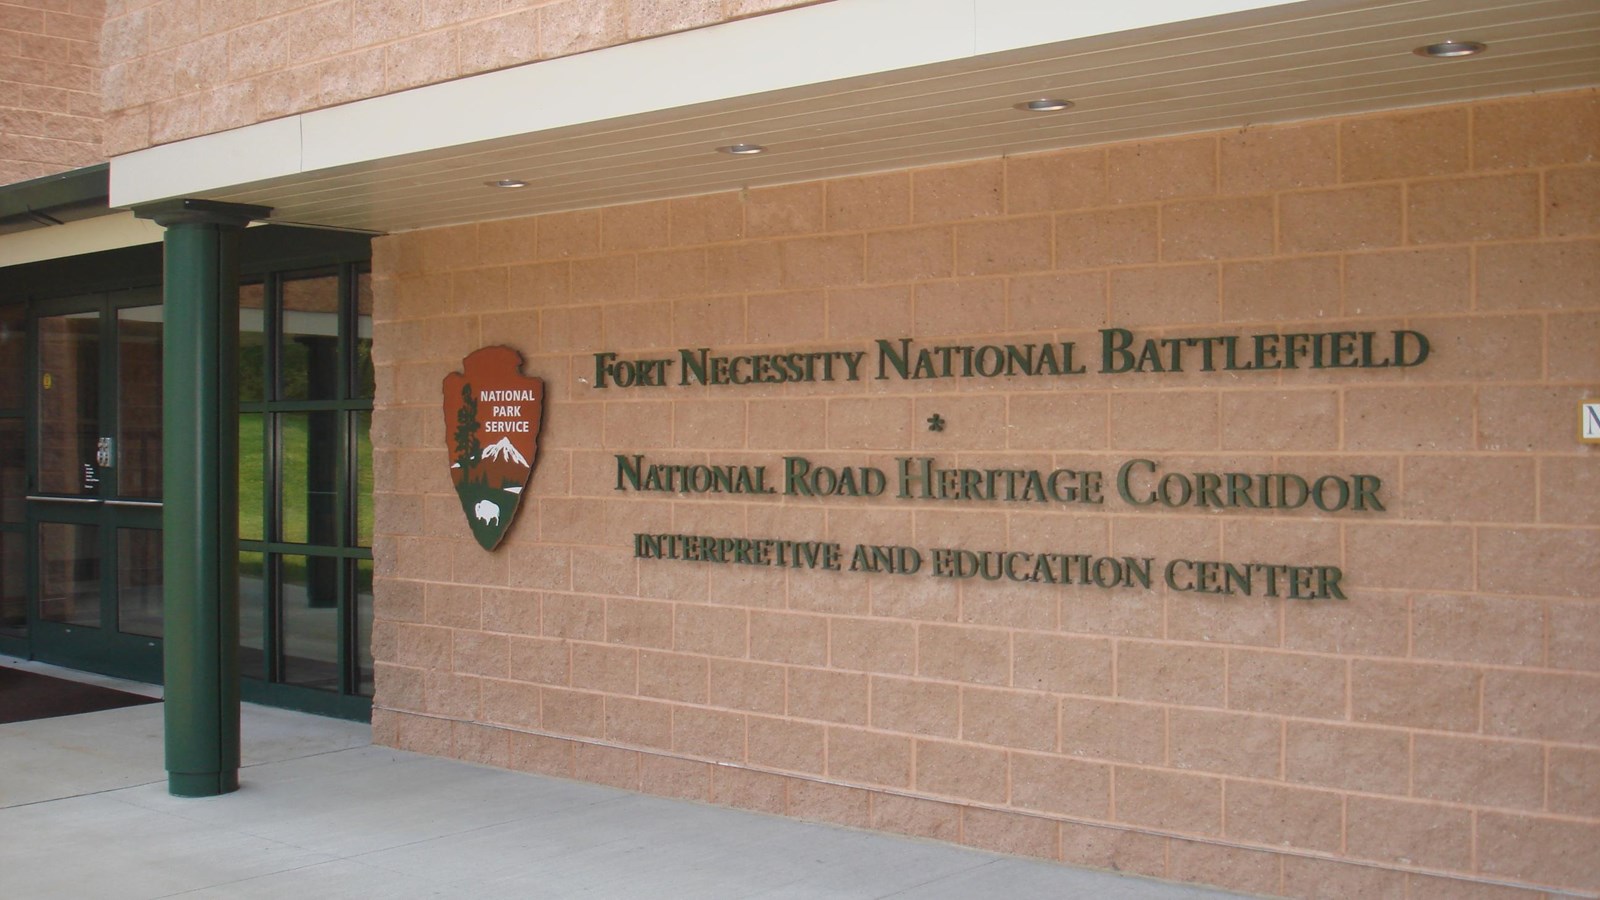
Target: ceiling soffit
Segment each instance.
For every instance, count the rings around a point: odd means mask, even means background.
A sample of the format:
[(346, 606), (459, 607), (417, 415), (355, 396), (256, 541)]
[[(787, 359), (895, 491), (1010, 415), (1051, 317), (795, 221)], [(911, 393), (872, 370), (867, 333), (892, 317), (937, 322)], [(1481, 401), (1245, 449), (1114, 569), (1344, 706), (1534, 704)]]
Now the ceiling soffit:
[[(384, 232), (794, 182), (963, 160), (1600, 84), (1600, 5), (1588, 0), (1411, 0), (1407, 2), (1301, 3), (1000, 52), (345, 164), (206, 191), (205, 198), (274, 206), (274, 220)], [(1446, 39), (1483, 41), (1490, 51), (1473, 58), (1431, 61), (1411, 53), (1413, 47)], [(1063, 97), (1076, 104), (1068, 111), (1043, 114), (1018, 111), (1013, 104), (1038, 97)], [(770, 148), (759, 156), (733, 158), (715, 147), (749, 141)], [(507, 190), (485, 186), (502, 177), (527, 181), (527, 187)]]

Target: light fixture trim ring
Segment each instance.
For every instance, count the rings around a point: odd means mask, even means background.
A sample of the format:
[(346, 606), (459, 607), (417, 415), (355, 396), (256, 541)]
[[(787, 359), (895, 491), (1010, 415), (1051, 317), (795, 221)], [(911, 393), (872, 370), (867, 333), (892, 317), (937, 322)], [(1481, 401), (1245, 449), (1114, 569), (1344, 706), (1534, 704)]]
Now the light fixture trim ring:
[(1072, 101), (1054, 97), (1041, 97), (1036, 99), (1015, 103), (1012, 108), (1022, 111), (1036, 113), (1047, 112), (1058, 112), (1073, 108), (1075, 105)]
[(1488, 49), (1486, 44), (1476, 41), (1452, 40), (1445, 40), (1414, 48), (1413, 53), (1424, 58), (1435, 59), (1449, 59), (1462, 58), (1479, 55)]

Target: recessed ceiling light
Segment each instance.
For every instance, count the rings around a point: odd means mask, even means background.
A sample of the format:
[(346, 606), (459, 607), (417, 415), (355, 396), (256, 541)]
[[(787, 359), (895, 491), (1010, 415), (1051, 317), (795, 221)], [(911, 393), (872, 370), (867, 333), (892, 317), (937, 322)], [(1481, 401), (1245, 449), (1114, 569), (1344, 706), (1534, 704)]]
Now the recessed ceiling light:
[(716, 148), (718, 152), (736, 156), (747, 156), (758, 155), (767, 151), (766, 147), (758, 144), (742, 142)]
[(1488, 48), (1485, 44), (1474, 41), (1460, 41), (1448, 40), (1415, 48), (1413, 52), (1417, 55), (1429, 58), (1445, 59), (1472, 56), (1483, 52)]
[(1015, 104), (1014, 109), (1030, 112), (1054, 112), (1061, 111), (1074, 107), (1073, 103), (1067, 100), (1054, 98), (1042, 98)]
[(506, 189), (521, 188), (528, 186), (528, 182), (519, 179), (511, 178), (504, 178), (506, 179), (493, 180), (483, 183), (487, 186)]

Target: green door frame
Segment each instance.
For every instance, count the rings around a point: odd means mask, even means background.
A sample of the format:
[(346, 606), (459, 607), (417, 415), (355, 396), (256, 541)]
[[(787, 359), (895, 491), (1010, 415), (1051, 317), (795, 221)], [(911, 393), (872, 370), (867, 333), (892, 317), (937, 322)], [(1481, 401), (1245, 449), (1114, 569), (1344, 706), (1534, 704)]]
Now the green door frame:
[[(15, 383), (0, 386), (0, 399), (15, 392), (16, 403), (0, 405), (0, 427), (17, 436), (16, 448), (22, 453), (19, 462), (24, 474), (21, 483), (13, 482), (0, 487), (6, 491), (7, 514), (15, 510), (15, 518), (0, 521), (0, 541), (13, 555), (20, 552), (24, 561), (17, 571), (0, 573), (8, 585), (21, 592), (23, 615), (19, 633), (0, 629), (0, 653), (21, 657), (29, 655), (29, 639), (26, 627), (28, 607), (32, 596), (27, 583), (27, 571), (32, 567), (25, 562), (32, 532), (26, 522), (26, 451), (27, 427), (30, 421), (26, 411), (26, 398), (31, 349), (27, 324), (28, 304), (8, 303), (1, 307), (0, 329), (5, 332), (0, 351), (11, 354), (0, 368), (0, 378), (16, 377)], [(4, 567), (12, 557), (0, 557), (0, 567)]]
[[(27, 311), (25, 407), (23, 413), (26, 449), (27, 493), (33, 493), (35, 473), (38, 419), (34, 320), (40, 309), (57, 309), (50, 304), (68, 298), (136, 288), (154, 287), (160, 284), (161, 246), (147, 245), (100, 252), (92, 256), (93, 265), (85, 265), (83, 257), (54, 259), (10, 267), (0, 271), (0, 303), (23, 305)], [(38, 578), (36, 563), (38, 531), (32, 513), (21, 526), (6, 526), (9, 533), (20, 536), (26, 546), (28, 629), (25, 636), (0, 635), (0, 651), (22, 658), (36, 658)], [(68, 652), (61, 660), (64, 664), (141, 680), (160, 681), (159, 665), (153, 672), (143, 665), (131, 671), (113, 666), (111, 671), (97, 659)]]
[[(141, 287), (153, 287), (162, 284), (163, 246), (153, 244), (13, 266), (0, 271), (0, 304), (24, 304), (31, 315), (61, 298)], [(247, 228), (241, 240), (240, 271), (245, 277), (257, 277), (273, 271), (309, 269), (370, 260), (370, 234), (276, 227)], [(365, 719), (371, 710), (369, 699), (249, 678), (241, 679), (242, 697), (254, 702), (355, 719)], [(77, 668), (160, 682), (160, 670), (117, 668), (109, 672), (106, 660), (93, 654), (63, 654), (53, 657)], [(37, 575), (32, 558), (36, 553), (37, 527), (31, 521), (5, 527), (8, 534), (17, 536), (27, 543), (30, 625), (37, 605)], [(37, 631), (31, 627), (25, 636), (0, 635), (0, 653), (26, 658), (40, 657), (35, 645)], [(37, 414), (31, 398), (23, 416), (28, 443), (27, 460), (29, 479), (33, 478)], [(26, 367), (30, 379), (36, 377), (32, 331), (26, 341), (30, 358)], [(307, 550), (302, 545), (269, 545), (261, 549), (293, 553)], [(370, 550), (335, 551), (342, 557), (369, 559)], [(134, 512), (125, 507), (125, 516)]]
[[(373, 557), (369, 547), (360, 546), (354, 531), (355, 473), (358, 467), (355, 414), (371, 411), (371, 398), (359, 399), (353, 385), (355, 378), (358, 280), (365, 276), (365, 258), (349, 258), (334, 265), (274, 269), (261, 280), (265, 337), (262, 379), (265, 386), (262, 398), (241, 402), (241, 411), (261, 422), (261, 451), (264, 473), (263, 516), (257, 536), (241, 538), (241, 550), (261, 557), (264, 563), (262, 608), (263, 662), (241, 680), (244, 699), (325, 715), (364, 720), (370, 716), (371, 698), (359, 695), (357, 664), (353, 643), (357, 601), (356, 568)], [(284, 590), (285, 556), (324, 561), (338, 568), (334, 588), (340, 665), (338, 690), (322, 690), (285, 682), (284, 626), (287, 602)], [(280, 394), (286, 375), (280, 368), (283, 318), (283, 285), (289, 281), (337, 277), (339, 333), (334, 399), (302, 400), (286, 399)], [(337, 416), (337, 453), (334, 458), (335, 508), (331, 517), (338, 535), (330, 539), (294, 543), (284, 538), (284, 509), (275, 501), (283, 496), (286, 458), (283, 422), (290, 416), (320, 414)]]
[(126, 528), (160, 532), (161, 501), (124, 497), (119, 483), (120, 469), (116, 464), (102, 469), (99, 490), (92, 495), (53, 495), (37, 490), (40, 415), (38, 390), (43, 376), (38, 358), (39, 320), (74, 313), (96, 313), (98, 320), (98, 377), (91, 389), (97, 393), (100, 435), (121, 436), (118, 396), (121, 355), (117, 314), (124, 309), (160, 305), (160, 299), (139, 288), (110, 292), (100, 291), (35, 302), (29, 313), (29, 372), (27, 450), (29, 493), (26, 503), (29, 544), (29, 597), (39, 598), (42, 578), (37, 562), (43, 524), (89, 525), (98, 528), (97, 550), (100, 562), (98, 627), (72, 625), (40, 619), (38, 601), (29, 604), (31, 655), (39, 660), (146, 682), (161, 681), (162, 639), (123, 632), (120, 626), (119, 560), (121, 531)]

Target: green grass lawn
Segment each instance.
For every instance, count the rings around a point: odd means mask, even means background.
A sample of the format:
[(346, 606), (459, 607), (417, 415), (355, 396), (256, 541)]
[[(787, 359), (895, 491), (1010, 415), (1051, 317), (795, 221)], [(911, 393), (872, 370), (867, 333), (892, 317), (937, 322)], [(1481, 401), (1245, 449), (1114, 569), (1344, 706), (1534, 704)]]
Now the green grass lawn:
[(239, 537), (244, 540), (264, 540), (265, 451), (263, 434), (265, 415), (256, 413), (242, 414), (239, 420), (238, 480), (239, 484)]
[[(297, 543), (306, 541), (308, 536), (309, 428), (311, 415), (337, 416), (341, 413), (279, 413), (282, 442), (282, 480), (279, 486), (284, 500), (281, 540)], [(244, 540), (266, 540), (265, 524), (268, 508), (265, 488), (266, 462), (264, 429), (267, 415), (258, 413), (242, 414), (239, 421), (239, 449), (240, 537)], [(373, 526), (371, 497), (373, 488), (372, 455), (370, 440), (370, 414), (359, 413), (353, 418), (358, 430), (357, 459), (357, 508), (357, 537), (364, 546), (369, 544)], [(332, 458), (318, 462), (331, 468), (336, 464)]]

